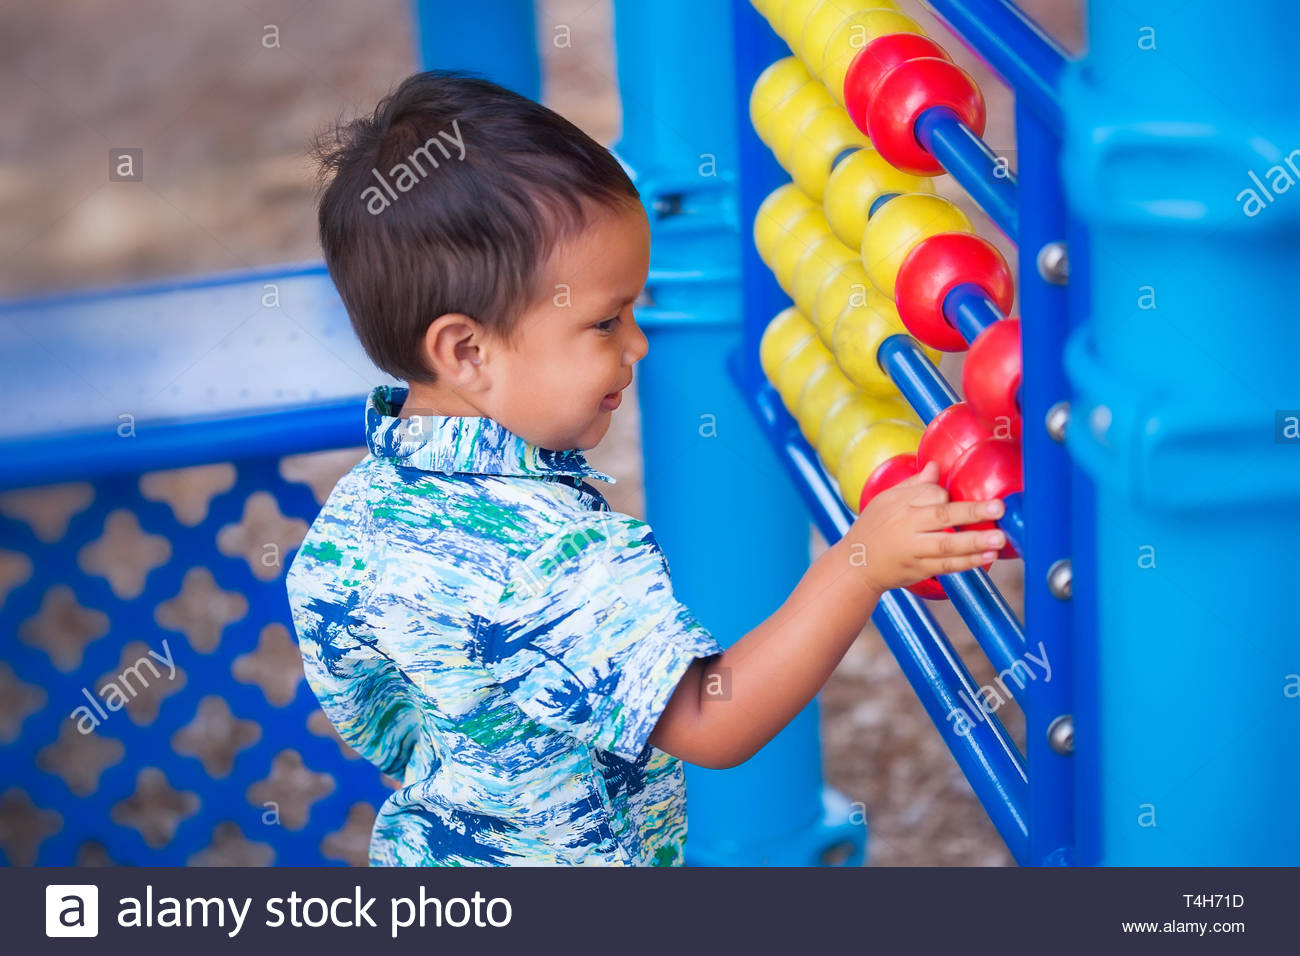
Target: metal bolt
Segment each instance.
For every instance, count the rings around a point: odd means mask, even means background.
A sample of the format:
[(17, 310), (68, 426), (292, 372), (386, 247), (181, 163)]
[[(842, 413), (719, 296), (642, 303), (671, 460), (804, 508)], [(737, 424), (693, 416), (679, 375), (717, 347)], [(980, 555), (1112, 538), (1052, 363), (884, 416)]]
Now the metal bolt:
[(1046, 428), (1050, 437), (1059, 443), (1064, 442), (1066, 429), (1070, 416), (1070, 403), (1066, 401), (1059, 401), (1050, 407), (1045, 417)]
[(1044, 245), (1040, 250), (1037, 257), (1037, 266), (1040, 276), (1049, 283), (1056, 285), (1064, 285), (1068, 282), (1069, 274), (1069, 264), (1067, 251), (1065, 243), (1061, 241), (1056, 241)]
[(1051, 565), (1047, 573), (1047, 583), (1050, 593), (1060, 600), (1070, 600), (1072, 593), (1072, 562), (1068, 559), (1060, 559)]
[(1057, 717), (1049, 726), (1047, 730), (1048, 742), (1055, 753), (1067, 756), (1072, 754), (1074, 749), (1073, 724), (1072, 714), (1065, 714)]

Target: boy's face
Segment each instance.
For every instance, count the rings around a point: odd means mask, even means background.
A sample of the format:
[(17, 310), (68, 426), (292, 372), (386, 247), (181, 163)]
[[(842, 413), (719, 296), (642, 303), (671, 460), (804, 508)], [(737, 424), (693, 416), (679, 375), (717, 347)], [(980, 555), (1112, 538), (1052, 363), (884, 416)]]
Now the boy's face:
[(557, 247), (549, 263), (549, 277), (539, 301), (521, 316), (515, 341), (488, 349), (491, 385), (482, 400), (484, 413), (531, 443), (554, 450), (593, 448), (605, 435), (622, 390), (631, 383), (633, 366), (648, 353), (648, 340), (635, 322), (632, 305), (645, 284), (649, 269), (650, 235), (648, 219), (639, 202), (620, 210), (600, 209), (577, 237)]

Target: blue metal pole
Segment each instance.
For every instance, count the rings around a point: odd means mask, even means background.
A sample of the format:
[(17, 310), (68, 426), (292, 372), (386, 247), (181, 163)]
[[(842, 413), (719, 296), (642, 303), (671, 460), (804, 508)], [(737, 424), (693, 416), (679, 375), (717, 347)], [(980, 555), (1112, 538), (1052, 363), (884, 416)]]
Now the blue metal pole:
[[(629, 0), (615, 5), (615, 33), (624, 125), (617, 151), (630, 168), (650, 215), (653, 245), (646, 305), (637, 311), (651, 344), (638, 370), (647, 515), (672, 565), (675, 590), (726, 647), (763, 621), (796, 586), (809, 560), (809, 523), (793, 486), (727, 372), (727, 357), (741, 350), (746, 335), (763, 326), (785, 303), (741, 299), (742, 256), (756, 260), (748, 225), (767, 182), (748, 177), (757, 143), (737, 140), (758, 63), (737, 66), (732, 52), (752, 58), (755, 46), (736, 34), (768, 29), (746, 3), (736, 24), (731, 0), (663, 0), (655, 5)], [(687, 862), (693, 865), (814, 865), (829, 859), (859, 865), (865, 856), (865, 823), (844, 797), (822, 783), (819, 709), (815, 700), (759, 753), (740, 767), (721, 771), (686, 767), (689, 810)], [(744, 270), (747, 282), (757, 274), (752, 265)]]
[(1074, 603), (1052, 591), (1062, 569), (1087, 549), (1092, 524), (1079, 513), (1087, 505), (1079, 496), (1084, 485), (1048, 423), (1052, 408), (1060, 412), (1069, 395), (1062, 367), (1062, 351), (1069, 327), (1079, 319), (1067, 306), (1063, 277), (1048, 267), (1053, 246), (1066, 237), (1066, 213), (1059, 167), (1060, 139), (1028, 105), (1016, 103), (1017, 146), (1020, 159), (1020, 186), (1023, 198), (1018, 278), (1021, 315), (1022, 381), (1019, 398), (1023, 422), (1022, 446), (1025, 487), (1022, 510), (1026, 528), (1023, 540), (1025, 620), (1033, 651), (1051, 664), (1050, 676), (1025, 703), (1027, 764), (1032, 782), (1029, 799), (1031, 859), (1035, 865), (1059, 865), (1075, 862), (1075, 781), (1085, 779), (1072, 750), (1075, 647), (1089, 633), (1072, 612), (1089, 606), (1077, 588)]
[(964, 283), (952, 289), (948, 294), (943, 304), (943, 313), (948, 320), (969, 343), (973, 343), (982, 332), (1005, 317), (994, 302), (988, 298), (983, 289), (971, 283)]
[(541, 75), (534, 0), (476, 0), (472, 4), (453, 0), (413, 0), (414, 34), (418, 61), (423, 69), (463, 69), (483, 74), (486, 78), (533, 100), (541, 100)]
[(898, 334), (886, 338), (879, 346), (876, 357), (879, 364), (925, 424), (929, 424), (942, 410), (960, 401), (960, 397), (920, 348), (910, 335)]
[(970, 195), (1007, 237), (1013, 241), (1017, 240), (1019, 228), (1018, 192), (1015, 174), (1003, 167), (1001, 159), (949, 107), (933, 107), (923, 112), (916, 122), (915, 131), (916, 139)]
[(1294, 266), (1300, 259), (1300, 194), (1289, 187), (1300, 177), (1300, 119), (1291, 85), (1300, 8), (1289, 0), (1261, 0), (1240, 17), (1207, 0), (1138, 0), (1090, 6), (1088, 58), (1065, 76), (1065, 180), (1090, 272), (1073, 278), (1085, 322), (1067, 344), (1067, 370), (1076, 395), (1067, 441), (1070, 453), (1095, 481), (1095, 558), (1075, 572), (1094, 587), (1096, 632), (1078, 645), (1091, 684), (1081, 689), (1078, 748), (1098, 770), (1099, 798), (1079, 808), (1087, 840), (1082, 863), (1113, 865), (1295, 865), (1300, 862), (1300, 830), (1294, 813), (1300, 784), (1297, 642), (1295, 541), (1300, 539), (1300, 444), (1277, 424), (1300, 407), (1300, 325), (1294, 318)]

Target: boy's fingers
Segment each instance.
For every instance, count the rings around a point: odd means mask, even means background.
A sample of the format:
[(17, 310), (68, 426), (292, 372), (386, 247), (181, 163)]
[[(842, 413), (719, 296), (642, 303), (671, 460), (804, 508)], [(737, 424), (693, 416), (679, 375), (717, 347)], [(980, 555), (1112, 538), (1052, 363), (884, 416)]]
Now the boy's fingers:
[(921, 483), (915, 485), (909, 497), (910, 503), (916, 507), (927, 507), (939, 505), (949, 500), (948, 493), (941, 486), (931, 483)]
[(1005, 533), (994, 530), (982, 530), (952, 533), (936, 532), (922, 536), (923, 543), (918, 550), (918, 556), (924, 558), (961, 557), (972, 555), (980, 555), (991, 550), (995, 551), (1005, 545)]
[(927, 576), (936, 576), (955, 573), (983, 567), (993, 562), (996, 558), (996, 550), (987, 550), (980, 552), (922, 559), (919, 563), (923, 573)]
[(922, 530), (937, 530), (957, 525), (971, 524), (1001, 517), (1005, 509), (1000, 501), (993, 501), (972, 502), (962, 501), (956, 502), (936, 503), (922, 509), (920, 524)]
[(930, 461), (916, 474), (898, 483), (897, 487), (901, 487), (925, 483), (936, 483), (939, 473), (937, 463)]

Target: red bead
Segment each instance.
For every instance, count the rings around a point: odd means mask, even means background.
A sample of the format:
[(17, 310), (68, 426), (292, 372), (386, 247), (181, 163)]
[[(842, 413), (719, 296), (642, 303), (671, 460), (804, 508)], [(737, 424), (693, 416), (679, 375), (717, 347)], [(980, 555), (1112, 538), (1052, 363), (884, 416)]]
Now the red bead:
[(953, 466), (965, 451), (983, 439), (992, 437), (991, 432), (978, 418), (965, 402), (959, 402), (941, 411), (926, 428), (920, 440), (917, 454), (918, 468), (923, 468), (926, 463), (933, 461), (939, 466), (939, 484), (946, 485)]
[(919, 470), (915, 454), (900, 454), (887, 459), (874, 469), (864, 484), (860, 497), (859, 512), (864, 508), (868, 502), (881, 492), (896, 485), (902, 481), (917, 474)]
[(918, 34), (900, 33), (878, 37), (860, 50), (852, 60), (846, 74), (843, 90), (846, 109), (850, 117), (863, 133), (867, 133), (867, 109), (874, 88), (889, 71), (903, 62), (920, 57), (950, 59), (944, 49), (926, 37)]
[(1022, 430), (1022, 417), (1017, 394), (1022, 379), (1022, 352), (1020, 340), (1020, 321), (1015, 318), (1007, 318), (995, 323), (980, 334), (970, 348), (962, 373), (963, 392), (969, 405), (991, 429), (995, 437), (1019, 442)]
[[(859, 504), (859, 512), (879, 493), (915, 475), (919, 471), (916, 456), (912, 454), (902, 454), (890, 458), (881, 463), (870, 475), (864, 485)], [(906, 587), (906, 589), (923, 598), (930, 600), (946, 600), (946, 593), (936, 578), (930, 578)]]
[(895, 283), (895, 300), (902, 322), (916, 338), (930, 347), (949, 352), (964, 351), (968, 343), (944, 316), (943, 305), (949, 292), (959, 284), (972, 283), (980, 287), (1003, 313), (1009, 312), (1014, 301), (1014, 289), (1010, 268), (1001, 253), (989, 242), (981, 237), (966, 233), (953, 232), (932, 235), (917, 243), (905, 257), (898, 271)]
[(947, 600), (947, 595), (937, 578), (931, 577), (915, 583), (906, 587), (907, 590), (927, 600)]
[(866, 109), (867, 131), (875, 148), (886, 161), (900, 170), (915, 175), (936, 175), (945, 171), (935, 158), (919, 144), (915, 135), (916, 123), (921, 114), (934, 106), (948, 106), (977, 135), (983, 135), (986, 117), (984, 100), (973, 78), (951, 61), (934, 57), (920, 57), (903, 62), (887, 73), (874, 88)]
[[(955, 501), (978, 501), (1004, 498), (1011, 494), (1023, 491), (1023, 473), (1020, 447), (1018, 443), (988, 437), (966, 450), (953, 466), (947, 484), (950, 498)], [(1018, 555), (1009, 541), (999, 552), (999, 557), (1012, 558)], [(994, 522), (982, 522), (962, 528), (969, 531), (995, 528)]]

